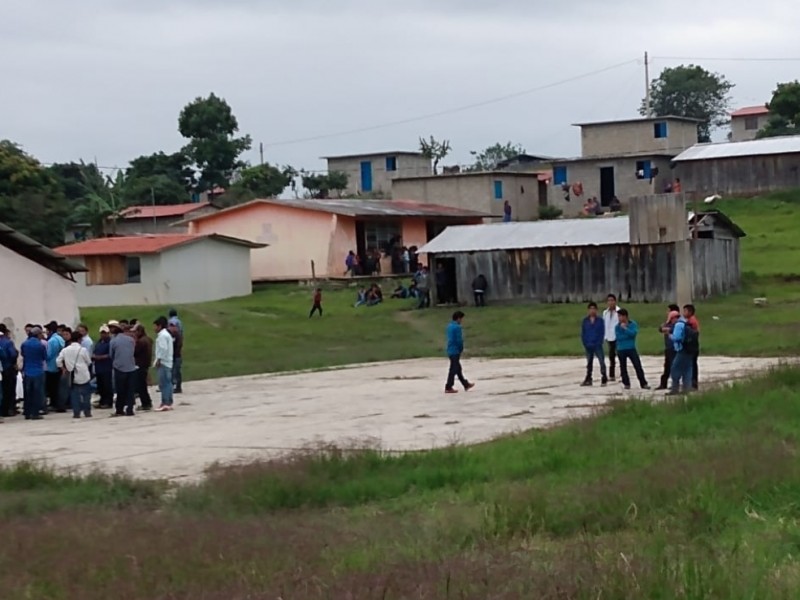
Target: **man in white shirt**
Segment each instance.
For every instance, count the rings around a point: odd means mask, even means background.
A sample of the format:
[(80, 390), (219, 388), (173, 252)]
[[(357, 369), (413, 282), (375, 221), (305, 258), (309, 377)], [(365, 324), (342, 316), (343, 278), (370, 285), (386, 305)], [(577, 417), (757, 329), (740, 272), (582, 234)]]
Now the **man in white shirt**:
[(73, 418), (77, 419), (81, 418), (81, 411), (86, 418), (92, 417), (91, 408), (91, 388), (90, 384), (91, 376), (90, 372), (91, 360), (90, 354), (81, 343), (83, 336), (76, 330), (72, 335), (70, 344), (60, 351), (56, 359), (56, 364), (63, 374), (70, 379), (70, 397), (73, 414)]
[(618, 312), (620, 308), (617, 304), (617, 297), (613, 294), (607, 295), (607, 304), (608, 308), (603, 312), (603, 319), (605, 327), (605, 340), (608, 346), (609, 366), (609, 380), (615, 381), (616, 357), (616, 325), (619, 323)]
[(173, 410), (173, 382), (172, 378), (173, 358), (173, 339), (168, 329), (168, 323), (167, 318), (162, 316), (154, 321), (155, 330), (157, 334), (155, 342), (154, 362), (158, 375), (158, 384), (161, 395), (161, 404), (155, 411), (162, 412)]

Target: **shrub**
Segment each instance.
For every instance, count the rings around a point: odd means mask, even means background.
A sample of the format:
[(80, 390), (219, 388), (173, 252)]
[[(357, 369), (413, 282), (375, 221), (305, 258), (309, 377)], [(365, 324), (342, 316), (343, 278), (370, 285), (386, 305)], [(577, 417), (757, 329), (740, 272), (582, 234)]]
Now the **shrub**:
[(553, 220), (558, 218), (562, 216), (563, 212), (562, 210), (554, 206), (540, 206), (538, 211), (539, 219), (544, 220)]

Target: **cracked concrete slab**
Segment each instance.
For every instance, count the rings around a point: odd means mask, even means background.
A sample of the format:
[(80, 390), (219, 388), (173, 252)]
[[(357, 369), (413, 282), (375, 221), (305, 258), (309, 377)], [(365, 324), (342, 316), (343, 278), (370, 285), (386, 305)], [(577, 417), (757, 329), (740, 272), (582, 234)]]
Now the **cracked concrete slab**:
[[(494, 360), (475, 359), (463, 361), (466, 375), (478, 385), (473, 391), (456, 395), (443, 395), (446, 360), (426, 359), (355, 366), (321, 372), (253, 376), (189, 382), (173, 413), (142, 413), (133, 418), (109, 419), (107, 411), (96, 410), (94, 419), (73, 420), (70, 415), (51, 415), (41, 421), (27, 422), (18, 417), (7, 420), (0, 428), (3, 447), (2, 459), (6, 464), (26, 460), (42, 460), (56, 467), (84, 470), (126, 471), (140, 477), (192, 480), (201, 477), (206, 467), (216, 462), (231, 463), (275, 456), (314, 444), (330, 443), (363, 447), (379, 444), (382, 449), (399, 451), (428, 449), (458, 443), (476, 443), (514, 432), (554, 425), (568, 419), (587, 416), (623, 391), (618, 381), (605, 387), (580, 388), (584, 367), (584, 359), (549, 358)], [(779, 363), (778, 359), (700, 357), (701, 384), (729, 381)], [(643, 362), (651, 384), (656, 385), (663, 359), (645, 356)], [(642, 394), (655, 399), (664, 395), (653, 391)], [(635, 389), (625, 395), (643, 393)]]

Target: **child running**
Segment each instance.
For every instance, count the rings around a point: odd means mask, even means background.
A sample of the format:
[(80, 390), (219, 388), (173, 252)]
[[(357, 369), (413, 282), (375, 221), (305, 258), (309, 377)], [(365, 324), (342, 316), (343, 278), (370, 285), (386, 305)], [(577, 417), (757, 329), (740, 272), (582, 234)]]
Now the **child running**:
[(462, 323), (465, 315), (462, 311), (457, 311), (452, 315), (452, 320), (447, 327), (446, 331), (447, 347), (447, 353), (450, 363), (448, 375), (445, 390), (445, 394), (454, 394), (458, 392), (454, 387), (456, 376), (464, 388), (466, 392), (475, 387), (475, 384), (471, 383), (464, 377), (460, 361), (460, 357), (463, 352), (464, 347), (463, 340)]
[(313, 297), (313, 305), (311, 310), (309, 314), (309, 319), (312, 318), (316, 311), (318, 311), (321, 318), (323, 316), (322, 299), (322, 292), (321, 288), (316, 288)]

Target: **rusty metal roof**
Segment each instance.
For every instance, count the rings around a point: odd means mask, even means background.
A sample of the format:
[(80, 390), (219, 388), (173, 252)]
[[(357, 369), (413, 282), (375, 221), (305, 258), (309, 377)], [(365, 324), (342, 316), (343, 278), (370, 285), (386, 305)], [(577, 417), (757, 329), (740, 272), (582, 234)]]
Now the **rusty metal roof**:
[(672, 160), (677, 163), (693, 161), (756, 156), (800, 153), (800, 135), (784, 136), (760, 139), (750, 141), (698, 144), (686, 150)]
[(70, 277), (72, 273), (83, 272), (87, 270), (80, 262), (73, 261), (27, 236), (0, 222), (0, 245), (4, 246), (16, 253), (39, 264), (44, 267), (63, 276)]

